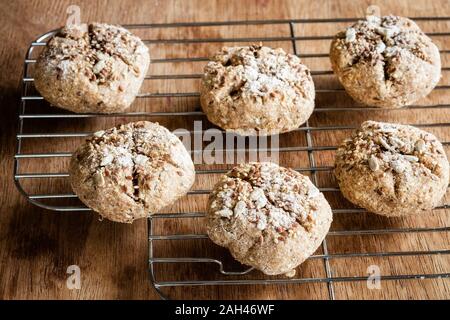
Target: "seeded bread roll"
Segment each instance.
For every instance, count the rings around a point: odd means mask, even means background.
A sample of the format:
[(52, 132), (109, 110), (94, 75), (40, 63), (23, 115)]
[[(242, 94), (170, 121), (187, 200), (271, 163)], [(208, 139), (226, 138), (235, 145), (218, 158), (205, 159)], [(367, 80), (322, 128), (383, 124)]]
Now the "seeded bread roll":
[(335, 174), (343, 195), (353, 203), (377, 214), (388, 216), (402, 216), (414, 214), (424, 214), (438, 205), (445, 194), (449, 183), (449, 165), (442, 145), (434, 135), (411, 126), (371, 121), (367, 121), (354, 133), (350, 139), (345, 140), (336, 152), (335, 169)]
[(195, 177), (194, 165), (189, 154), (179, 139), (165, 128), (155, 123), (144, 121), (140, 121), (97, 132), (82, 145), (78, 149), (72, 156), (69, 173), (72, 187), (74, 191), (85, 204), (103, 217), (113, 221), (131, 223), (134, 219), (144, 218), (157, 212), (188, 192), (194, 181)]
[(275, 49), (259, 46), (251, 46), (247, 47), (226, 47), (217, 53), (205, 67), (201, 88), (200, 99), (203, 110), (211, 122), (225, 130), (243, 135), (268, 135), (282, 133), (296, 129), (309, 118), (314, 108), (314, 84), (308, 69), (297, 56), (285, 53), (282, 49)]
[(228, 248), (235, 259), (244, 264), (249, 265), (269, 275), (285, 274), (292, 277), (295, 273), (295, 268), (314, 253), (328, 232), (332, 219), (332, 211), (323, 194), (310, 182), (309, 178), (291, 169), (284, 168), (272, 163), (250, 163), (239, 165), (222, 177), (215, 187), (209, 198), (207, 232), (212, 241), (221, 246)]
[(123, 111), (129, 107), (137, 95), (146, 73), (150, 62), (148, 49), (140, 39), (121, 27), (97, 23), (74, 25), (64, 27), (50, 40), (37, 60), (34, 76), (35, 86), (41, 95), (53, 105), (78, 113), (111, 113)]
[(394, 16), (386, 16), (380, 17), (370, 16), (365, 20), (359, 21), (344, 31), (338, 33), (332, 42), (330, 52), (330, 57), (333, 70), (349, 95), (359, 102), (368, 105), (384, 108), (397, 108), (411, 104), (430, 93), (440, 80), (441, 72), (441, 62), (438, 48), (420, 29), (412, 20), (406, 18)]

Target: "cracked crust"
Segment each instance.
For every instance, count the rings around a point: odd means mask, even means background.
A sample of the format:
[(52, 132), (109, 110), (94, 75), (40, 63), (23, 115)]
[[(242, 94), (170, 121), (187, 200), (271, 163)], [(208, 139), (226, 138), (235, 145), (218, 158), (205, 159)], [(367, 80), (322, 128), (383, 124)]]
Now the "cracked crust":
[(52, 104), (71, 111), (80, 113), (87, 112), (108, 113), (121, 112), (128, 108), (135, 99), (147, 71), (150, 61), (148, 50), (141, 40), (122, 27), (97, 23), (65, 26), (50, 40), (37, 61), (34, 75), (36, 88), (43, 97)]
[(445, 194), (449, 183), (449, 165), (442, 145), (434, 135), (411, 126), (371, 121), (367, 121), (354, 133), (350, 139), (345, 140), (336, 152), (335, 169), (335, 175), (343, 195), (353, 203), (377, 214), (388, 216), (401, 216), (413, 214), (425, 213), (438, 205)]
[(208, 207), (208, 234), (212, 241), (221, 246), (228, 248), (235, 259), (244, 264), (252, 266), (269, 275), (286, 274), (292, 277), (295, 273), (295, 268), (314, 253), (328, 232), (332, 219), (332, 211), (324, 196), (311, 182), (309, 178), (291, 169), (281, 167), (273, 163), (255, 163), (239, 165), (224, 175), (216, 185), (209, 198)]
[(369, 105), (385, 108), (397, 108), (408, 105), (429, 94), (439, 81), (441, 76), (441, 64), (439, 50), (429, 37), (424, 34), (416, 24), (411, 19), (395, 16), (368, 16), (366, 20), (361, 20), (345, 30), (338, 33), (331, 44), (330, 53), (330, 58), (333, 70), (349, 95), (357, 101)]
[(309, 118), (314, 108), (315, 93), (312, 78), (308, 69), (297, 56), (285, 53), (282, 49), (273, 49), (256, 45), (245, 47), (225, 47), (214, 56), (205, 68), (201, 88), (200, 99), (203, 110), (211, 122), (225, 130), (244, 135), (266, 135), (282, 133), (296, 129)]
[(179, 139), (165, 128), (155, 123), (144, 121), (140, 121), (97, 132), (82, 145), (78, 149), (72, 156), (69, 173), (72, 187), (82, 202), (105, 218), (113, 221), (130, 223), (139, 218), (143, 218), (157, 212), (188, 192), (194, 182), (195, 172), (191, 157)]

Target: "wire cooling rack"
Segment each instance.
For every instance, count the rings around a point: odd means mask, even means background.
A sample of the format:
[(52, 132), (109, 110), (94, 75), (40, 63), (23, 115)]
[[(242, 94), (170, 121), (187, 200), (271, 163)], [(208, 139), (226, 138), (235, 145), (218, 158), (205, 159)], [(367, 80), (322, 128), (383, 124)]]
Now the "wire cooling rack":
[[(364, 120), (371, 119), (402, 122), (403, 118), (418, 119), (413, 124), (435, 133), (442, 141), (448, 154), (450, 141), (448, 111), (450, 104), (449, 68), (450, 44), (450, 17), (413, 17), (439, 46), (443, 63), (443, 79), (430, 96), (418, 104), (401, 109), (388, 111), (359, 105), (349, 99), (332, 74), (328, 60), (329, 41), (336, 32), (357, 19), (308, 19), (152, 24), (129, 25), (125, 26), (142, 38), (150, 48), (152, 59), (151, 68), (133, 108), (128, 112), (113, 115), (95, 114), (75, 114), (49, 106), (35, 90), (33, 84), (33, 66), (41, 49), (56, 31), (46, 33), (31, 43), (25, 58), (21, 100), (19, 105), (17, 143), (14, 166), (14, 178), (18, 188), (33, 204), (47, 209), (64, 212), (89, 211), (70, 190), (67, 181), (67, 161), (75, 147), (92, 132), (124, 122), (143, 119), (164, 123), (170, 121), (189, 128), (193, 118), (206, 120), (198, 105), (198, 80), (207, 57), (223, 45), (242, 45), (261, 42), (269, 46), (280, 47), (301, 57), (311, 68), (316, 86), (316, 108), (310, 120), (294, 132), (280, 136), (280, 162), (310, 176), (312, 180), (327, 197), (333, 207), (334, 223), (321, 248), (300, 267), (295, 278), (265, 277), (256, 270), (237, 264), (226, 251), (212, 244), (202, 230), (206, 198), (218, 174), (226, 172), (231, 167), (202, 164), (197, 165), (197, 182), (192, 191), (166, 212), (156, 214), (148, 219), (149, 271), (152, 284), (163, 299), (177, 290), (216, 286), (220, 288), (271, 285), (281, 286), (320, 285), (325, 292), (317, 296), (308, 292), (307, 298), (341, 298), (335, 293), (338, 284), (364, 283), (368, 280), (367, 264), (382, 267), (381, 279), (397, 283), (402, 280), (433, 279), (443, 282), (447, 290), (450, 273), (448, 233), (450, 229), (448, 210), (450, 206), (448, 199), (427, 218), (387, 219), (377, 217), (351, 205), (342, 198), (332, 176), (333, 154), (337, 144)], [(421, 264), (429, 262), (439, 267), (423, 270), (411, 267), (411, 261)], [(376, 251), (371, 250), (371, 245), (352, 245), (361, 242), (366, 243), (382, 241)], [(415, 244), (410, 246), (398, 245), (398, 239)], [(362, 264), (361, 269), (351, 267)], [(404, 267), (395, 270), (394, 265)]]

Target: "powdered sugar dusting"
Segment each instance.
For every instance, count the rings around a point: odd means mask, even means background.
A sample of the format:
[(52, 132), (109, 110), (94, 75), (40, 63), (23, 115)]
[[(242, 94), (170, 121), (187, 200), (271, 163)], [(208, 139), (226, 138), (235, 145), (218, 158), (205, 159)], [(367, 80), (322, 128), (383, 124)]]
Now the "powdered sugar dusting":
[(345, 53), (350, 56), (349, 62), (371, 59), (390, 59), (402, 50), (406, 50), (421, 59), (430, 62), (427, 50), (425, 49), (428, 45), (424, 41), (425, 38), (423, 33), (420, 29), (412, 27), (415, 23), (407, 19), (396, 16), (384, 16), (380, 17), (374, 16), (367, 16), (365, 20), (360, 20), (339, 34), (339, 46), (341, 49), (345, 48)]
[[(292, 83), (298, 81), (300, 77), (297, 70), (296, 70), (290, 65), (286, 55), (270, 49), (271, 50), (264, 50), (264, 54), (259, 55), (258, 57), (250, 56), (245, 56), (243, 60), (244, 67), (243, 70), (242, 77), (245, 82), (243, 89), (242, 90), (254, 95), (263, 96), (275, 91), (286, 92), (289, 94), (295, 94), (292, 87)], [(238, 55), (243, 53), (239, 52)]]
[[(243, 75), (247, 77), (247, 81), (244, 87), (251, 93), (262, 96), (269, 92), (276, 90), (286, 89), (285, 84), (280, 79), (268, 76), (264, 74), (259, 74), (257, 78), (253, 80), (245, 74)], [(253, 73), (254, 71), (250, 72)]]
[(57, 65), (58, 71), (60, 71), (60, 77), (66, 77), (66, 76), (70, 71), (73, 65), (70, 60), (60, 60), (58, 64)]
[[(311, 81), (309, 71), (301, 62), (297, 56), (285, 53), (282, 49), (275, 49), (259, 46), (252, 46), (248, 47), (240, 47), (226, 48), (215, 58), (223, 64), (221, 68), (225, 68), (227, 73), (231, 75), (236, 75), (236, 79), (241, 80), (242, 86), (239, 87), (243, 95), (247, 95), (255, 97), (262, 97), (275, 93), (293, 97), (300, 93), (299, 87), (307, 80)], [(210, 62), (212, 76), (215, 75), (212, 70), (217, 70), (217, 61)], [(210, 69), (206, 68), (207, 74)]]
[(436, 170), (435, 164), (430, 157), (431, 153), (425, 154), (425, 150), (434, 150), (433, 152), (437, 154), (437, 150), (439, 143), (435, 138), (424, 139), (428, 134), (414, 127), (403, 125), (371, 121), (367, 121), (362, 124), (362, 128), (355, 133), (351, 140), (346, 141), (337, 151), (337, 158), (342, 160), (347, 166), (352, 167), (360, 164), (369, 166), (373, 172), (389, 172), (407, 177), (414, 175), (418, 172), (422, 174), (430, 174)]
[[(262, 230), (269, 228), (278, 232), (291, 229), (298, 224), (303, 225), (309, 217), (317, 209), (317, 202), (322, 200), (316, 197), (322, 194), (307, 178), (294, 171), (280, 167), (272, 163), (252, 163), (238, 167), (227, 174), (224, 178), (224, 182), (215, 193), (215, 199), (210, 208), (218, 213), (225, 209), (234, 210), (234, 214), (251, 222), (255, 223), (257, 229)], [(223, 217), (230, 218), (233, 216), (220, 214)]]
[(97, 132), (93, 135), (92, 139), (99, 150), (99, 165), (103, 167), (108, 167), (111, 169), (117, 169), (128, 168), (134, 170), (144, 170), (152, 165), (152, 162), (158, 159), (170, 157), (170, 163), (177, 167), (183, 167), (183, 163), (187, 163), (191, 161), (187, 152), (179, 152), (178, 146), (181, 142), (166, 129), (156, 124), (148, 122), (137, 122), (107, 130)]
[(275, 207), (271, 207), (269, 213), (269, 223), (270, 223), (276, 228), (280, 228), (289, 229), (295, 221), (295, 217), (291, 216), (292, 215), (287, 214), (287, 212), (280, 208)]
[(146, 164), (149, 159), (148, 157), (144, 155), (139, 154), (137, 155), (136, 156), (134, 160), (135, 164), (138, 165), (142, 166)]

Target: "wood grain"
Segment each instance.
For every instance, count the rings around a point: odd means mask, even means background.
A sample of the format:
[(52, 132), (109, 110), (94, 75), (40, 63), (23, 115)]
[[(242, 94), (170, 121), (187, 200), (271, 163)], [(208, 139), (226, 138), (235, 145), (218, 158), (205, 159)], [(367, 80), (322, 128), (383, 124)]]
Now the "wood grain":
[[(19, 91), (23, 59), (30, 42), (39, 35), (64, 24), (66, 17), (66, 8), (74, 1), (2, 1), (0, 18), (1, 62), (0, 85), (2, 113), (0, 120), (0, 167), (3, 172), (0, 187), (2, 192), (0, 206), (0, 299), (155, 299), (159, 297), (150, 285), (147, 268), (148, 250), (146, 221), (138, 221), (130, 226), (101, 221), (89, 213), (60, 213), (41, 209), (29, 203), (16, 189), (12, 176)], [(361, 17), (370, 4), (379, 5), (382, 12), (408, 16), (450, 16), (450, 9), (447, 1), (307, 1), (249, 1), (78, 1), (82, 21), (102, 21), (119, 24), (162, 22), (213, 21), (267, 19)], [(327, 237), (329, 252), (333, 254), (360, 252), (439, 250), (449, 249), (449, 232), (426, 232), (388, 235), (332, 236)], [(167, 290), (171, 298), (231, 299), (244, 298), (267, 299), (329, 299), (328, 288), (325, 282), (299, 285), (224, 287), (193, 287)], [(383, 281), (381, 290), (369, 290), (364, 282), (338, 282), (332, 284), (337, 299), (450, 299), (450, 279), (424, 280)], [(379, 265), (383, 274), (450, 273), (449, 255), (432, 256), (382, 257), (338, 258), (329, 260), (334, 277), (365, 275), (368, 265)], [(406, 123), (450, 123), (448, 108), (432, 109), (357, 112), (353, 111), (316, 112), (310, 120), (310, 126), (356, 125), (367, 119), (395, 121)], [(145, 39), (216, 37), (290, 36), (288, 25), (265, 26), (209, 27), (156, 29), (138, 34)], [(449, 210), (440, 210), (425, 218), (388, 219), (368, 214), (337, 214), (332, 227), (334, 231), (344, 230), (450, 226)], [(27, 123), (26, 132), (56, 132), (91, 131), (131, 120), (120, 117), (103, 117), (98, 119), (70, 120), (42, 120)], [(229, 268), (238, 267), (226, 252), (205, 240), (158, 243), (154, 253), (166, 256), (215, 256), (223, 259)], [(149, 45), (153, 58), (174, 57), (206, 57), (224, 44), (220, 43)], [(198, 106), (198, 97), (174, 99), (139, 99), (132, 108), (142, 111), (175, 111), (195, 110)], [(217, 267), (162, 265), (157, 272), (159, 279), (173, 279), (217, 278)], [(189, 92), (198, 90), (198, 80), (147, 80), (141, 92)], [(56, 142), (31, 139), (23, 142), (24, 152), (71, 152), (82, 139), (60, 139)], [(23, 181), (23, 188), (35, 194), (51, 192), (70, 192), (66, 179)], [(164, 219), (155, 224), (155, 231), (160, 233), (193, 232), (204, 233), (202, 221), (175, 222)], [(21, 161), (22, 172), (67, 172), (66, 158), (47, 161)], [(149, 74), (200, 73), (204, 62), (176, 64), (152, 64)], [(338, 23), (322, 25), (296, 24), (294, 30), (297, 36), (326, 34), (331, 35), (346, 24)], [(312, 132), (313, 144), (319, 146), (333, 146), (349, 134), (349, 130)], [(317, 107), (337, 107), (356, 105), (344, 93), (324, 94), (317, 96)], [(166, 211), (204, 211), (205, 195), (184, 198)], [(298, 269), (301, 277), (325, 277), (323, 259), (311, 259)], [(73, 264), (81, 266), (82, 285), (80, 290), (66, 289), (67, 267)], [(307, 152), (281, 154), (280, 164), (295, 167), (308, 167)], [(328, 45), (326, 41), (297, 41), (300, 53), (325, 53)], [(193, 120), (203, 117), (156, 119), (171, 129), (184, 127), (191, 128)], [(307, 145), (304, 131), (283, 135), (280, 144), (286, 146)], [(333, 159), (333, 151), (315, 151), (314, 156), (318, 166), (331, 166)], [(419, 23), (426, 32), (450, 31), (450, 22)], [(448, 103), (450, 95), (446, 91), (433, 93), (420, 104)], [(329, 172), (319, 172), (317, 176), (319, 187), (332, 187), (337, 185)], [(339, 193), (326, 193), (334, 208), (346, 208), (350, 206)], [(330, 67), (327, 58), (305, 60), (312, 70), (326, 70)], [(314, 78), (319, 88), (334, 88), (340, 86), (332, 76)], [(196, 182), (195, 189), (211, 188), (218, 175), (204, 175)], [(61, 112), (43, 103), (30, 104), (28, 112)], [(427, 128), (444, 141), (450, 141), (450, 131), (446, 128)], [(281, 46), (292, 53), (293, 49), (291, 42), (269, 42), (269, 46)], [(436, 36), (435, 40), (441, 48), (450, 49), (450, 40)], [(443, 55), (443, 67), (449, 67), (449, 55)], [(441, 84), (450, 84), (448, 72), (444, 74)], [(249, 278), (262, 278), (257, 272)]]

